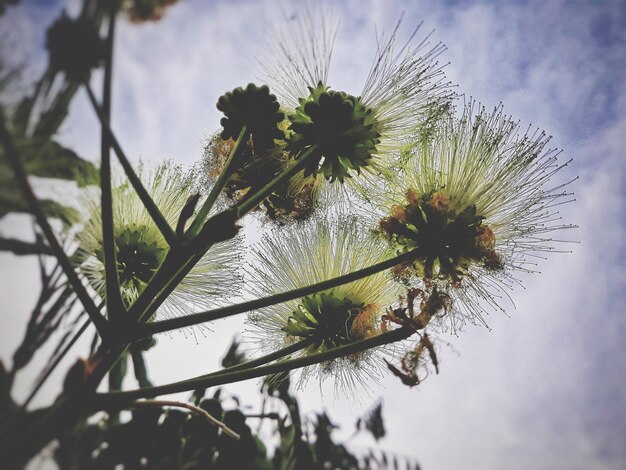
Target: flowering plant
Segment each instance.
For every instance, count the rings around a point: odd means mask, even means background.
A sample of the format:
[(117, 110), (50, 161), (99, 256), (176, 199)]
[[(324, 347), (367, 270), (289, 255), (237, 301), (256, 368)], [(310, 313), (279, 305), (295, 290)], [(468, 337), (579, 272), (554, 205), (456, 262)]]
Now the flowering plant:
[[(29, 415), (0, 445), (3, 461), (18, 467), (48, 442), (97, 411), (106, 411), (114, 418), (121, 409), (172, 404), (151, 398), (271, 375), (266, 387), (277, 387), (291, 371), (302, 369), (300, 386), (312, 372), (320, 378), (333, 376), (338, 387), (351, 392), (385, 369), (413, 387), (434, 369), (438, 373), (437, 336), (450, 325), (456, 332), (466, 322), (483, 322), (485, 308), (502, 308), (498, 301), (516, 271), (530, 269), (528, 258), (538, 251), (553, 251), (554, 243), (545, 233), (571, 227), (555, 219), (554, 205), (570, 200), (562, 185), (548, 187), (550, 179), (563, 167), (544, 133), (520, 133), (518, 124), (505, 116), (500, 106), (490, 113), (470, 102), (457, 114), (456, 98), (436, 59), (445, 49), (425, 39), (413, 47), (418, 28), (404, 46), (396, 47), (400, 21), (390, 35), (383, 35), (360, 95), (333, 89), (327, 78), (336, 26), (306, 10), (298, 12), (278, 40), (279, 57), (265, 63), (269, 83), (235, 88), (216, 100), (222, 127), (207, 144), (204, 161), (189, 173), (170, 163), (135, 169), (110, 126), (111, 72), (115, 23), (120, 10), (136, 22), (159, 18), (173, 1), (87, 2), (76, 20), (64, 15), (47, 32), (50, 67), (35, 90), (0, 126), (2, 153), (39, 227), (42, 254), (55, 256), (54, 289), (63, 289), (59, 306), (40, 322), (35, 314), (28, 334), (43, 343), (62, 315), (74, 309), (89, 319), (65, 336), (27, 401), (13, 416), (19, 418), (48, 376), (90, 324), (98, 331), (92, 353), (70, 368), (57, 401), (39, 415)], [(101, 161), (84, 185), (99, 185), (100, 192), (86, 191), (83, 221), (60, 232), (47, 221), (51, 214), (33, 192), (24, 166), (30, 147), (54, 147), (52, 138), (67, 113), (71, 99), (79, 87), (85, 90), (101, 127)], [(246, 338), (257, 349), (256, 357), (201, 376), (154, 387), (148, 377), (142, 354), (155, 344), (154, 335), (248, 312)], [(243, 268), (245, 241), (239, 231), (254, 217), (276, 221), (252, 248), (254, 261)], [(141, 387), (134, 390), (121, 390), (129, 356)], [(91, 87), (90, 72), (104, 65), (103, 93), (100, 102)], [(113, 171), (111, 149), (121, 165), (121, 178)], [(240, 291), (252, 300), (229, 303)], [(209, 412), (188, 404), (183, 406), (206, 417)], [(52, 88), (52, 79), (61, 74), (65, 84)], [(110, 391), (96, 391), (106, 376)], [(212, 422), (225, 431), (229, 427), (214, 418)]]

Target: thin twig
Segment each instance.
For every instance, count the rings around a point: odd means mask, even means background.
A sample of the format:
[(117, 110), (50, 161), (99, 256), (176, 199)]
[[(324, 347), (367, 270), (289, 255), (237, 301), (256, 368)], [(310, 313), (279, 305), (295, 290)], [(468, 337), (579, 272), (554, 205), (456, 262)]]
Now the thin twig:
[(202, 417), (215, 426), (221, 429), (223, 433), (236, 440), (240, 440), (240, 435), (234, 431), (222, 422), (214, 417), (202, 408), (184, 402), (161, 400), (142, 400), (131, 403), (130, 407), (135, 407), (152, 406), (163, 407), (167, 406), (172, 407), (177, 407), (186, 409)]
[(80, 300), (86, 312), (101, 336), (105, 333), (107, 322), (84, 287), (57, 239), (31, 187), (26, 174), (21, 164), (11, 136), (6, 127), (4, 117), (0, 112), (0, 138), (4, 147), (7, 159), (10, 164), (16, 179), (23, 192), (26, 199), (52, 251), (57, 259), (76, 294)]
[(274, 412), (270, 413), (250, 414), (246, 414), (245, 417), (246, 419), (250, 418), (265, 419), (282, 420), (281, 416), (277, 413)]

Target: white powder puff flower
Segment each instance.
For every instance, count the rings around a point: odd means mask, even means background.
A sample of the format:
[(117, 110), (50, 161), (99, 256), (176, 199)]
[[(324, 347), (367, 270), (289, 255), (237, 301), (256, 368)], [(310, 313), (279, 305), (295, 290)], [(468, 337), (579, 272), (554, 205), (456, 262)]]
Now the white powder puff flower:
[(469, 102), (459, 121), (450, 115), (442, 120), (432, 134), (419, 140), (407, 156), (406, 169), (392, 186), (394, 190), (381, 197), (386, 216), (380, 222), (380, 231), (398, 252), (417, 250), (416, 261), (396, 267), (396, 275), (427, 293), (435, 287), (451, 301), (442, 317), (454, 330), (466, 322), (484, 322), (482, 314), (486, 305), (499, 309), (498, 300), (507, 294), (517, 271), (533, 271), (540, 253), (555, 251), (556, 241), (550, 238), (549, 232), (573, 227), (563, 223), (555, 207), (572, 200), (562, 184), (553, 183), (553, 176), (567, 164), (557, 162), (558, 151), (545, 149), (550, 138), (542, 132), (527, 133), (520, 132), (518, 123), (505, 116), (499, 106), (491, 114)]
[[(153, 222), (130, 184), (124, 183), (113, 188), (113, 208), (114, 230), (117, 253), (117, 267), (123, 300), (127, 307), (137, 298), (161, 264), (168, 250), (168, 245), (157, 227)], [(157, 311), (157, 318), (163, 319), (200, 309), (207, 309), (219, 304), (236, 292), (240, 282), (238, 245), (240, 240), (236, 238), (214, 245), (188, 274)], [(175, 226), (188, 197), (194, 193), (194, 176), (176, 165), (167, 162), (150, 169), (140, 167), (139, 175), (151, 196), (171, 226)], [(105, 274), (103, 262), (102, 225), (100, 199), (98, 194), (87, 202), (90, 217), (77, 237), (79, 270), (84, 274), (93, 288), (101, 297), (105, 298)]]
[(442, 67), (436, 60), (445, 48), (442, 44), (430, 45), (427, 38), (414, 45), (417, 27), (406, 44), (397, 45), (398, 24), (391, 34), (379, 37), (371, 69), (359, 96), (331, 89), (328, 76), (333, 43), (337, 29), (337, 22), (329, 21), (330, 15), (303, 8), (288, 19), (284, 30), (278, 32), (277, 56), (264, 64), (270, 87), (284, 107), (290, 121), (287, 149), (298, 157), (309, 150), (313, 153), (304, 174), (321, 174), (330, 181), (338, 180), (342, 182), (363, 170), (372, 173), (384, 172), (390, 163), (384, 157), (407, 143), (410, 136), (449, 106), (452, 95), (444, 78)]
[[(252, 312), (247, 320), (250, 325), (247, 337), (263, 351), (270, 352), (307, 339), (308, 346), (294, 355), (298, 356), (320, 352), (380, 334), (381, 319), (390, 305), (397, 302), (403, 289), (391, 280), (388, 273), (383, 272), (309, 296)], [(363, 268), (388, 258), (389, 249), (354, 219), (340, 217), (332, 220), (324, 220), (282, 229), (264, 237), (254, 250), (255, 270), (251, 273), (253, 292), (256, 296), (265, 296), (306, 286)], [(376, 361), (381, 349), (367, 351), (306, 368), (301, 372), (301, 382), (314, 375), (324, 379), (334, 375), (336, 386), (352, 390), (354, 385), (366, 386), (377, 378), (382, 361)]]

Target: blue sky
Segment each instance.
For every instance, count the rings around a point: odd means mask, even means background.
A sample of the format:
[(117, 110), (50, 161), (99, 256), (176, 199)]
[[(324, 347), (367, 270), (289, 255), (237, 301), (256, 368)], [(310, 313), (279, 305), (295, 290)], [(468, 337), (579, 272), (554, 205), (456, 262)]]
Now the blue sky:
[[(572, 187), (578, 201), (563, 208), (563, 217), (581, 227), (569, 236), (579, 241), (570, 254), (557, 254), (542, 262), (540, 275), (523, 276), (525, 289), (514, 289), (515, 308), (488, 317), (491, 331), (474, 326), (446, 339), (452, 346), (443, 348), (441, 372), (411, 391), (403, 388), (391, 377), (358, 403), (326, 390), (322, 400), (318, 388), (312, 385), (302, 392), (306, 410), (325, 408), (350, 431), (354, 416), (381, 395), (389, 434), (380, 447), (418, 458), (425, 469), (487, 468), (592, 469), (620, 469), (626, 467), (626, 330), (624, 216), (624, 137), (626, 133), (626, 4), (622, 2), (486, 2), (364, 1), (350, 0), (334, 6), (342, 18), (329, 80), (333, 87), (359, 93), (375, 49), (374, 27), (390, 29), (404, 10), (403, 35), (421, 21), (432, 42), (444, 42), (449, 49), (441, 56), (449, 80), (458, 85), (457, 92), (480, 101), (489, 108), (503, 102), (506, 113), (553, 136), (552, 145), (563, 149), (562, 160), (574, 159), (561, 178), (581, 177)], [(156, 161), (167, 157), (189, 164), (199, 159), (203, 141), (218, 128), (219, 116), (214, 104), (222, 93), (262, 75), (254, 58), (261, 50), (268, 27), (264, 15), (273, 15), (279, 2), (231, 2), (184, 1), (170, 9), (160, 23), (138, 26), (120, 21), (114, 79), (113, 124), (124, 147), (133, 157)], [(221, 332), (241, 326), (234, 320), (215, 325), (215, 332), (196, 342), (178, 335), (164, 339), (148, 359), (155, 381), (163, 382), (205, 372), (230, 340)], [(40, 59), (43, 34), (39, 26), (55, 18), (59, 7), (46, 2), (27, 3), (9, 12), (13, 37), (21, 38), (24, 57)], [(84, 95), (77, 96), (60, 138), (90, 159), (98, 155), (98, 129)], [(29, 262), (2, 255), (0, 269), (1, 309), (14, 305), (27, 311), (28, 302), (15, 294), (34, 268)], [(1, 335), (21, 331), (20, 312), (10, 311)], [(3, 338), (0, 357), (7, 359), (16, 338)], [(10, 233), (20, 221), (0, 222), (0, 233)], [(253, 382), (232, 388), (243, 395), (255, 386)], [(355, 440), (354, 447), (370, 445), (367, 440)], [(19, 383), (28, 386), (27, 375)]]

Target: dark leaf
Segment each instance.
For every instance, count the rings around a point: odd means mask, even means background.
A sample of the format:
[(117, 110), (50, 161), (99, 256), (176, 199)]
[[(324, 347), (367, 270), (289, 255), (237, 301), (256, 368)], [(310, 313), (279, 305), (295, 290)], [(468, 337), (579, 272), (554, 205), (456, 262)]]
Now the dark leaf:
[(385, 436), (386, 432), (382, 415), (382, 401), (380, 401), (369, 411), (364, 419), (365, 427), (372, 435), (377, 441)]
[(238, 365), (245, 362), (246, 358), (245, 354), (239, 350), (240, 346), (240, 342), (235, 338), (234, 338), (226, 354), (223, 358), (221, 362), (222, 367), (226, 368)]
[(73, 151), (64, 147), (51, 139), (36, 138), (19, 139), (16, 143), (22, 162), (27, 173), (34, 176), (76, 181), (80, 187), (99, 183), (98, 171), (94, 164), (81, 158)]

